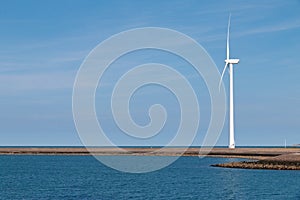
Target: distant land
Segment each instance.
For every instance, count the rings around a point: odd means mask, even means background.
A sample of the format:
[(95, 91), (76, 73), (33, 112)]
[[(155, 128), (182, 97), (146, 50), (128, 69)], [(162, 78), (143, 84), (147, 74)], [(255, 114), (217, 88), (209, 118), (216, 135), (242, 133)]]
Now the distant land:
[[(208, 156), (215, 157), (238, 158), (245, 158), (250, 160), (248, 161), (227, 163), (212, 165), (218, 167), (240, 168), (253, 169), (267, 169), (290, 170), (300, 170), (300, 148), (295, 147), (283, 148), (274, 147), (268, 148), (237, 148), (233, 149), (225, 148), (215, 148), (211, 149), (207, 148), (190, 147), (183, 154), (183, 156)], [(105, 147), (101, 148), (97, 147), (91, 147), (87, 148), (81, 147), (0, 147), (0, 155), (85, 155), (114, 156), (118, 155), (129, 156), (180, 156), (182, 152), (182, 148), (178, 147), (171, 148), (147, 147), (134, 147), (112, 148)]]

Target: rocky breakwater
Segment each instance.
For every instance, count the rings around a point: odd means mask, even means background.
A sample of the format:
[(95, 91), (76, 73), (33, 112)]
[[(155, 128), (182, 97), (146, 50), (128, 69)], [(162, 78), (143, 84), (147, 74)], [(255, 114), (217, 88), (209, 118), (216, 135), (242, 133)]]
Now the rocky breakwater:
[(211, 165), (217, 167), (233, 168), (254, 169), (261, 169), (282, 170), (300, 170), (300, 153), (287, 153), (289, 154), (285, 154), (260, 160), (245, 161), (239, 162), (234, 162), (219, 164)]

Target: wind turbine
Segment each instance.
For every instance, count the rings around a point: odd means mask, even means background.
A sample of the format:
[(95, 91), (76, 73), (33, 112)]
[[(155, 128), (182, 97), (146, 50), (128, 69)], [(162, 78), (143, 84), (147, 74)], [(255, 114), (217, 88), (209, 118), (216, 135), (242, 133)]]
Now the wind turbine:
[(220, 88), (224, 74), (228, 66), (229, 68), (229, 76), (230, 81), (229, 92), (230, 92), (229, 99), (230, 104), (229, 105), (229, 148), (235, 148), (234, 129), (234, 88), (233, 90), (234, 84), (233, 85), (234, 78), (233, 80), (234, 73), (233, 68), (233, 64), (237, 64), (239, 63), (239, 59), (230, 59), (229, 46), (229, 39), (230, 23), (231, 15), (230, 13), (229, 17), (227, 35), (227, 43), (226, 54), (225, 66), (223, 70), (219, 84), (219, 88)]

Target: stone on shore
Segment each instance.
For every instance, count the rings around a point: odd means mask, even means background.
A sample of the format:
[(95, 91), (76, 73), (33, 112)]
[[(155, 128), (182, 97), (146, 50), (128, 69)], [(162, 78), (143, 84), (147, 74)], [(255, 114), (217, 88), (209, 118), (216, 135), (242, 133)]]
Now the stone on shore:
[(285, 154), (261, 160), (255, 161), (249, 161), (235, 162), (219, 164), (212, 165), (212, 166), (219, 167), (232, 168), (253, 169), (262, 169), (283, 170), (300, 170), (300, 153), (293, 153), (289, 154)]

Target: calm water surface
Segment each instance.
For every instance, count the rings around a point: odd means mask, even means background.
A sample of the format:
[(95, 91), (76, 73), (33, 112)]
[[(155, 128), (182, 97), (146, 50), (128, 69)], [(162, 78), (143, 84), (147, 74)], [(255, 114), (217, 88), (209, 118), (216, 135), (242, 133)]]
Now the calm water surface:
[(227, 169), (210, 167), (211, 164), (233, 161), (233, 159), (215, 158), (182, 157), (168, 167), (159, 171), (143, 174), (129, 174), (116, 171), (105, 166), (100, 163), (92, 156), (26, 156), (0, 156), (0, 199), (300, 199), (300, 171), (291, 171)]

